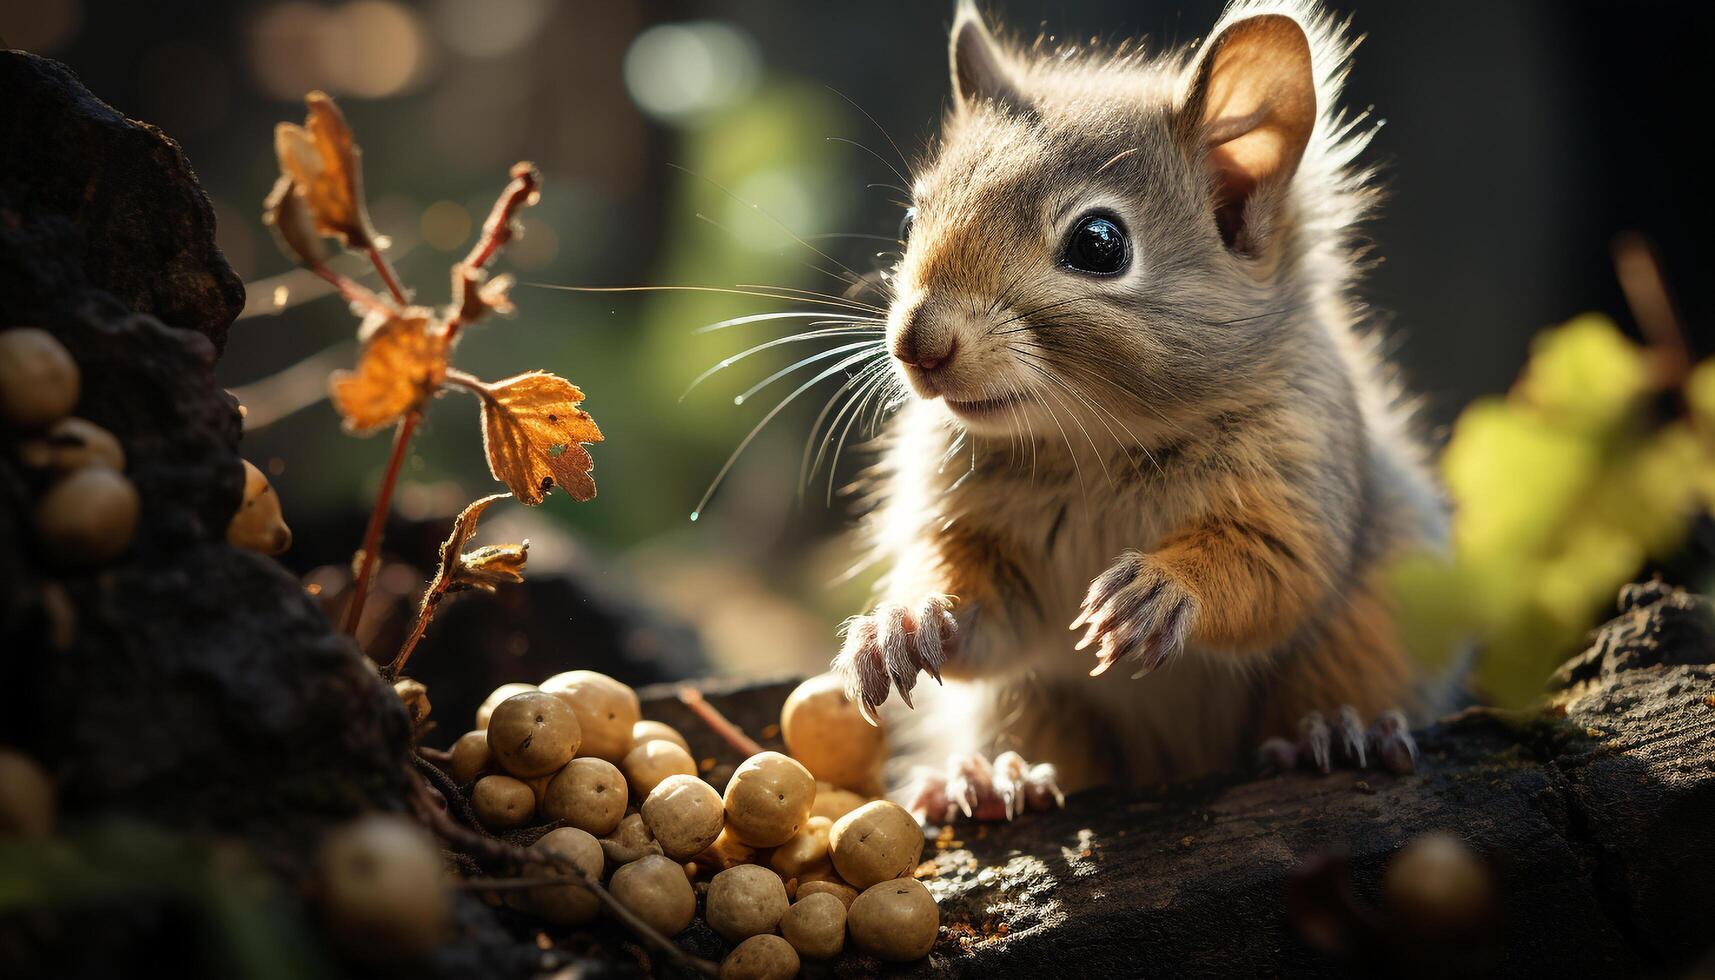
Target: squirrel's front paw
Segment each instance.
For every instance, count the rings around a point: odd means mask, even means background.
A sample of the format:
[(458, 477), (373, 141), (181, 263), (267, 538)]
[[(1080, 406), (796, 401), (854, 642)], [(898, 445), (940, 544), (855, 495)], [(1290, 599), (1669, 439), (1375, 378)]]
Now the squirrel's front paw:
[(1087, 626), (1086, 634), (1075, 647), (1081, 650), (1098, 643), (1096, 666), (1090, 672), (1091, 676), (1100, 675), (1124, 659), (1136, 664), (1135, 678), (1155, 669), (1182, 650), (1197, 610), (1197, 600), (1176, 578), (1149, 555), (1129, 550), (1092, 582), (1079, 614), (1069, 627), (1074, 630)]
[(832, 666), (844, 678), (847, 694), (873, 724), (876, 720), (874, 709), (886, 700), (895, 686), (908, 707), (912, 706), (910, 691), (914, 689), (919, 671), (926, 671), (940, 683), (940, 671), (957, 642), (958, 629), (948, 596), (933, 595), (910, 607), (897, 603), (882, 603), (871, 614), (848, 619), (842, 628), (844, 643)]

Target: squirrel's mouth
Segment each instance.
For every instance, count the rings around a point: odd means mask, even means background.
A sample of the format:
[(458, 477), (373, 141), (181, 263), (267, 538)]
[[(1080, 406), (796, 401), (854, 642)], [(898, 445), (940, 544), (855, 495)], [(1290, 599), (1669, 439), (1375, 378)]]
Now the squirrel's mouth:
[(1021, 395), (1013, 394), (1001, 398), (965, 401), (956, 400), (949, 397), (944, 399), (946, 405), (953, 413), (965, 419), (972, 420), (993, 418), (1025, 400)]

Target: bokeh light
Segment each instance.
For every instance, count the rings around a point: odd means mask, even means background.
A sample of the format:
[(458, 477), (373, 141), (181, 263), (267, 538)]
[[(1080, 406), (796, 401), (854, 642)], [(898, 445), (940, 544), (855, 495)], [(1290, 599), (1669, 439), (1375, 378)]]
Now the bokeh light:
[(383, 98), (405, 92), (425, 75), (432, 56), (431, 41), (417, 13), (393, 0), (359, 0), (332, 7), (291, 0), (267, 8), (253, 20), (249, 40), (252, 67), (262, 88), (275, 98), (295, 100), (311, 89), (368, 98)]
[(431, 9), (430, 18), (439, 39), (457, 53), (475, 59), (495, 58), (513, 53), (525, 45), (542, 27), (554, 7), (550, 0), (438, 0)]
[(737, 101), (754, 89), (759, 71), (759, 55), (753, 38), (729, 24), (713, 21), (690, 21), (656, 26), (642, 32), (631, 44), (624, 59), (624, 75), (627, 91), (638, 106), (653, 117), (676, 122)]

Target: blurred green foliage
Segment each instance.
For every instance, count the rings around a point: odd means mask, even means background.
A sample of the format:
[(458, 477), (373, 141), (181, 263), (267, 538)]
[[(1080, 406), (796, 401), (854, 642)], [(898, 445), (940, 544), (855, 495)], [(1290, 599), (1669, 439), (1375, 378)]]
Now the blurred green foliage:
[(1674, 398), (1685, 413), (1661, 421), (1662, 385), (1653, 352), (1630, 341), (1604, 316), (1588, 314), (1537, 335), (1521, 378), (1506, 395), (1477, 399), (1460, 414), (1441, 460), (1441, 474), (1455, 509), (1450, 555), (1412, 554), (1398, 565), (1394, 583), (1408, 640), (1422, 659), (1444, 666), (1457, 650), (1477, 647), (1476, 684), (1483, 695), (1503, 705), (1518, 706), (1540, 694), (1544, 678), (1611, 609), (1616, 591), (1651, 562), (1669, 558), (1683, 545), (1694, 518), (1715, 506), (1715, 360), (1696, 366)]
[(0, 843), (0, 917), (25, 912), (35, 916), (64, 914), (63, 927), (151, 936), (161, 928), (161, 920), (180, 923), (187, 934), (200, 940), (187, 955), (201, 958), (202, 974), (253, 980), (273, 980), (330, 975), (332, 970), (318, 939), (304, 922), (299, 910), (243, 844), (180, 834), (134, 821), (117, 819), (94, 822), (47, 839), (11, 839)]

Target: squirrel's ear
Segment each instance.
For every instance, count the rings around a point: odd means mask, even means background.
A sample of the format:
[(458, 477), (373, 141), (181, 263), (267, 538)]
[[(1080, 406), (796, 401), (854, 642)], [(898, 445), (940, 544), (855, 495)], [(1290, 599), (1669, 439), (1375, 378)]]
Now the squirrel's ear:
[(989, 99), (1004, 106), (1022, 107), (1024, 103), (1014, 81), (1008, 56), (988, 30), (973, 0), (960, 0), (950, 36), (950, 59), (953, 90), (958, 103), (963, 108)]
[(1317, 118), (1317, 98), (1310, 44), (1300, 24), (1285, 15), (1270, 14), (1251, 17), (1232, 24), (1204, 46), (1194, 67), (1188, 96), (1180, 110), (1181, 121), (1205, 154), (1216, 177), (1216, 218), (1228, 247), (1244, 247), (1248, 205), (1257, 189), (1289, 183), (1303, 156)]

